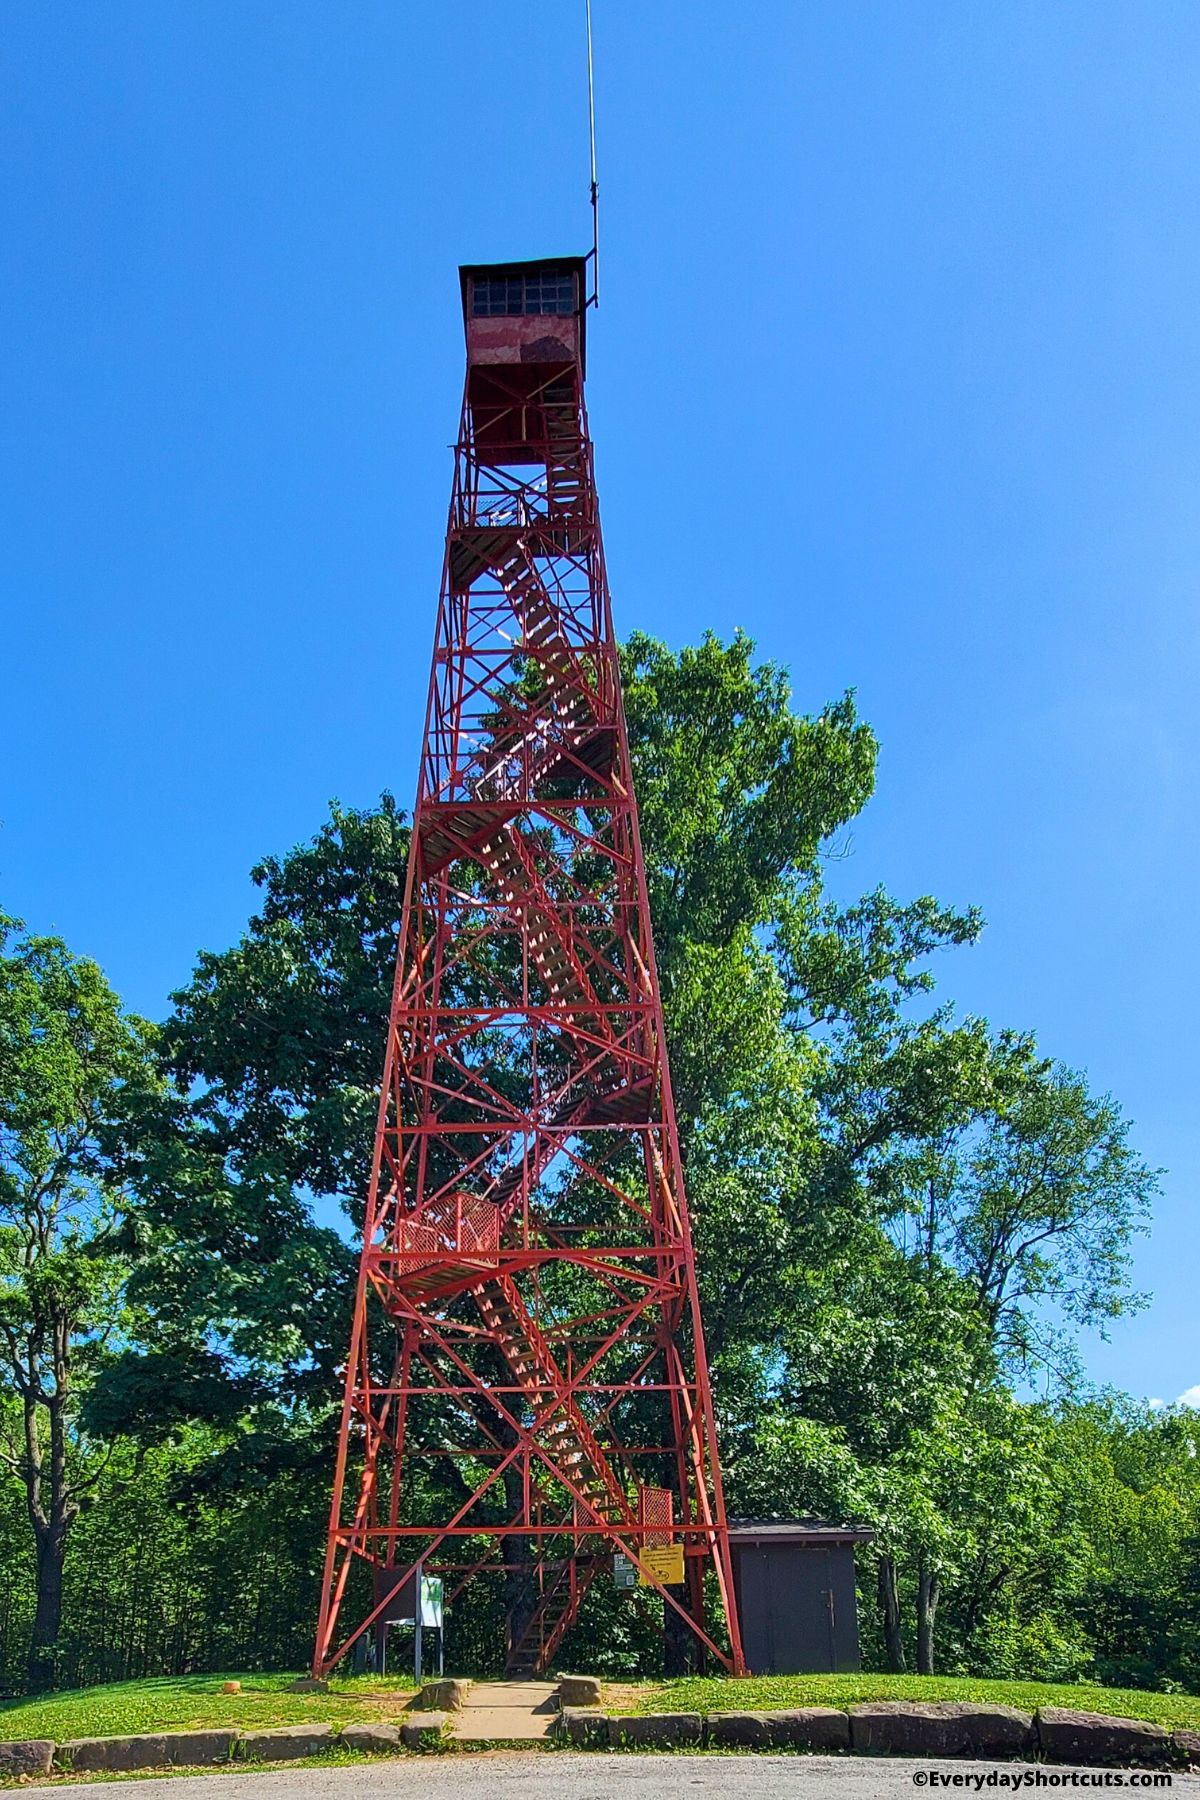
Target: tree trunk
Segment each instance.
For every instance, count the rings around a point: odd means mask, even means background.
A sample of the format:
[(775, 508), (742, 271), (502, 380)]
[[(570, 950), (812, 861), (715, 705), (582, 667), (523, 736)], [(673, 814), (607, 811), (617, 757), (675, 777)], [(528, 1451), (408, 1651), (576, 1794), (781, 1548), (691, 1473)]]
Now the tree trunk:
[[(504, 1600), (506, 1616), (506, 1646), (509, 1651), (518, 1644), (538, 1605), (533, 1576), (533, 1541), (528, 1535), (514, 1534), (501, 1539), (502, 1556), (506, 1566), (504, 1577)], [(519, 1461), (507, 1468), (502, 1479), (505, 1492), (505, 1502), (509, 1518), (520, 1515), (523, 1504), (523, 1471)]]
[[(693, 1675), (700, 1672), (700, 1661), (698, 1653), (702, 1648), (697, 1637), (685, 1618), (671, 1606), (664, 1601), (664, 1675), (669, 1678)], [(693, 1613), (695, 1600), (690, 1588), (681, 1590), (672, 1590), (689, 1613)]]
[(62, 1592), (65, 1543), (65, 1529), (52, 1528), (37, 1533), (37, 1576), (36, 1607), (26, 1667), (26, 1689), (31, 1693), (45, 1692), (54, 1686), (56, 1674), (56, 1654), (62, 1614)]
[[(676, 1678), (702, 1674), (704, 1670), (703, 1647), (687, 1620), (672, 1606), (664, 1600), (663, 1670), (665, 1678)], [(686, 1469), (681, 1457), (669, 1454), (662, 1458), (660, 1478), (662, 1485), (672, 1494), (672, 1515), (677, 1520), (684, 1518), (683, 1495), (686, 1490)], [(683, 1590), (675, 1589), (674, 1593), (689, 1615), (703, 1622), (703, 1581), (694, 1558), (685, 1558), (687, 1581)], [(667, 1398), (662, 1407), (663, 1442), (672, 1442), (679, 1428), (674, 1410)]]
[[(68, 1390), (65, 1353), (55, 1358), (57, 1390), (35, 1397), (30, 1379), (24, 1399), (24, 1428), (25, 1448), (23, 1474), (28, 1513), (36, 1545), (36, 1604), (26, 1666), (26, 1691), (33, 1693), (45, 1692), (56, 1684), (57, 1648), (62, 1616), (64, 1559), (68, 1532), (77, 1509), (68, 1491), (66, 1455), (66, 1407)], [(50, 1447), (48, 1459), (44, 1453), (38, 1411), (48, 1414)], [(28, 1362), (30, 1369), (36, 1368), (40, 1345), (35, 1337), (31, 1341)], [(66, 1336), (56, 1328), (56, 1339)]]
[(897, 1571), (894, 1557), (881, 1554), (878, 1571), (878, 1600), (884, 1636), (888, 1668), (892, 1673), (903, 1673), (906, 1669), (898, 1591)]
[(927, 1558), (922, 1557), (919, 1570), (917, 1600), (917, 1673), (931, 1676), (934, 1672), (934, 1639), (936, 1612), (940, 1595), (940, 1577), (931, 1567)]

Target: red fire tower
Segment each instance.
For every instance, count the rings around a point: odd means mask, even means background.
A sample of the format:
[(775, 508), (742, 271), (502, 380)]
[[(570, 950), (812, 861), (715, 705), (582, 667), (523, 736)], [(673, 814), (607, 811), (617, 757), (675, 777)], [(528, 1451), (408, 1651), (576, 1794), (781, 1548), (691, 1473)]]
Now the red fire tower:
[[(584, 400), (585, 258), (463, 268), (467, 369), (421, 766), (339, 1443), (314, 1671), (324, 1675), (370, 1625), (402, 1615), (419, 1573), (442, 1575), (449, 1606), (473, 1577), (490, 1576), (504, 1592), (509, 1675), (543, 1673), (576, 1617), (590, 1583), (611, 1578), (618, 1553), (664, 1601), (664, 1619), (734, 1672), (743, 1672), (712, 1405), (700, 1316)], [(706, 1574), (725, 1625), (706, 1625)]]

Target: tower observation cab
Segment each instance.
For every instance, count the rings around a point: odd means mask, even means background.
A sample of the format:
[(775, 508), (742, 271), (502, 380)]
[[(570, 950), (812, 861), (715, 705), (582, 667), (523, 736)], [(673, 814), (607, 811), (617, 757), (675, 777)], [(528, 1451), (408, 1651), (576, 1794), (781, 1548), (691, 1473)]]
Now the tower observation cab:
[(577, 416), (586, 366), (586, 261), (582, 256), (556, 260), (467, 266), (460, 270), (467, 349), (467, 401), (473, 415), (475, 455), (481, 461), (516, 464), (542, 461), (566, 406)]

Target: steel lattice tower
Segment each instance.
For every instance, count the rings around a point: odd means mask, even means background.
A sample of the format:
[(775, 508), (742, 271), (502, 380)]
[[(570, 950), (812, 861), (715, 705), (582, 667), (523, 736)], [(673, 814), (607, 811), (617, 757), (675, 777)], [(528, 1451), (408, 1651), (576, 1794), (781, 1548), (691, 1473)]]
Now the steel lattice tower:
[[(687, 1572), (682, 1587), (653, 1581), (666, 1606), (727, 1669), (743, 1671), (714, 1424), (673, 1104), (584, 400), (585, 261), (565, 260), (463, 269), (467, 369), (416, 808), (343, 1410), (314, 1671), (325, 1674), (370, 1624), (391, 1616), (417, 1569), (443, 1574), (449, 1605), (473, 1576), (504, 1571), (510, 1675), (545, 1671), (592, 1583), (620, 1551), (643, 1571), (645, 1550), (681, 1543)], [(350, 1576), (357, 1559), (372, 1566), (371, 1600), (350, 1606)], [(728, 1647), (705, 1627), (706, 1572), (724, 1616)]]

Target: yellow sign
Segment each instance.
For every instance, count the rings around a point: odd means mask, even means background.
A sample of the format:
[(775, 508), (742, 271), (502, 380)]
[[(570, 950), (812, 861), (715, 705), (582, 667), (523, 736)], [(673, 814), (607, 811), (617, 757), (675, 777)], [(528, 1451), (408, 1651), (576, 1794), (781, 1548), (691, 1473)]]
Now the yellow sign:
[(675, 1585), (684, 1583), (684, 1551), (681, 1543), (663, 1547), (647, 1548), (640, 1551), (640, 1560), (649, 1574), (638, 1569), (638, 1586), (647, 1587), (653, 1585), (651, 1574), (661, 1585)]

